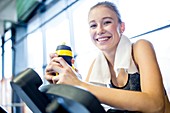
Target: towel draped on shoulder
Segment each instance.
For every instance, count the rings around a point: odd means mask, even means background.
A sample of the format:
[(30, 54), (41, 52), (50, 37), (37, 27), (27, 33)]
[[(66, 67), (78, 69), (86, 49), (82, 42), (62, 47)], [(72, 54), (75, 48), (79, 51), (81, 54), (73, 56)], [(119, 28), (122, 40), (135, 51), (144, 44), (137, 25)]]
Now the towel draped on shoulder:
[[(138, 69), (137, 69), (135, 64), (132, 58), (132, 44), (129, 39), (124, 35), (122, 35), (120, 39), (119, 44), (118, 44), (115, 56), (114, 68), (115, 74), (116, 72), (116, 77), (118, 76), (120, 68), (121, 69), (125, 69), (126, 72), (130, 74), (132, 74), (138, 72)], [(89, 80), (89, 82), (99, 84), (109, 84), (111, 79), (111, 75), (109, 67), (107, 60), (102, 52), (99, 52), (99, 53), (95, 60), (92, 70)]]

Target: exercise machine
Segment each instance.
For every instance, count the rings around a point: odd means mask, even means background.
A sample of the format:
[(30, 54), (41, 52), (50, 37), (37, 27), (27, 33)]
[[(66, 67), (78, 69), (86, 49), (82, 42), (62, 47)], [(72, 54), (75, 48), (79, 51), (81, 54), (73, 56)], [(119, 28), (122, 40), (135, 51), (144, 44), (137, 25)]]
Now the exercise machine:
[(16, 76), (10, 83), (12, 88), (17, 94), (34, 113), (106, 113), (104, 109), (99, 101), (95, 96), (85, 89), (78, 87), (69, 85), (59, 84), (53, 84), (43, 85), (43, 83), (41, 79), (37, 73), (31, 68), (27, 68)]

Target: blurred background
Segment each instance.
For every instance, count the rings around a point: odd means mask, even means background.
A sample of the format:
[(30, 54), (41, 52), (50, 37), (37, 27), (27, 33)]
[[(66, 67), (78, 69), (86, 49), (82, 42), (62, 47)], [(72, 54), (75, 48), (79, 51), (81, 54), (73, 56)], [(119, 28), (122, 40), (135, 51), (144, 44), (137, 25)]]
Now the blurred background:
[[(45, 68), (49, 61), (49, 53), (54, 52), (57, 46), (63, 42), (72, 47), (73, 51), (74, 57), (76, 61), (75, 65), (84, 79), (87, 75), (87, 71), (97, 52), (97, 49), (93, 45), (90, 39), (89, 34), (87, 18), (90, 7), (102, 0), (0, 0), (0, 106), (1, 106), (10, 113), (27, 113), (31, 112), (25, 104), (16, 94), (11, 88), (10, 83), (11, 79), (16, 76), (22, 71), (29, 67), (34, 69), (38, 73), (42, 79), (44, 84), (47, 84), (43, 76), (44, 76)], [(124, 34), (129, 37), (132, 42), (140, 39), (144, 39), (148, 40), (152, 42), (154, 46), (161, 71), (165, 88), (170, 99), (170, 96), (170, 34), (170, 13), (169, 15), (170, 7), (169, 8), (170, 0), (108, 0), (115, 3), (118, 7), (122, 16), (122, 19), (125, 23), (126, 28)]]

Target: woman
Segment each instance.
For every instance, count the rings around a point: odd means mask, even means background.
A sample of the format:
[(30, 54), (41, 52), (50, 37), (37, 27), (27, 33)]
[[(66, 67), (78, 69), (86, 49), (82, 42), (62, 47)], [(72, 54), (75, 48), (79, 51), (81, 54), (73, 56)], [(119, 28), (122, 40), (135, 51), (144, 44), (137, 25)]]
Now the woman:
[[(97, 97), (100, 101), (102, 103), (120, 110), (136, 111), (140, 112), (149, 113), (168, 113), (169, 106), (169, 102), (164, 88), (161, 74), (153, 47), (151, 43), (145, 40), (139, 40), (135, 43), (131, 44), (129, 40), (123, 33), (125, 29), (125, 25), (122, 21), (119, 12), (114, 4), (110, 2), (100, 2), (91, 8), (89, 12), (88, 19), (90, 29), (90, 33), (92, 41), (97, 48), (101, 51), (90, 67), (89, 72), (87, 76), (86, 82), (79, 80), (76, 76), (76, 72), (65, 62), (63, 58), (59, 57), (55, 54), (50, 55), (51, 59), (50, 63), (46, 68), (46, 79), (52, 83), (59, 84), (67, 84), (76, 86), (80, 86), (87, 89)], [(58, 76), (54, 76), (56, 72), (60, 74)], [(113, 111), (109, 108), (108, 113)]]

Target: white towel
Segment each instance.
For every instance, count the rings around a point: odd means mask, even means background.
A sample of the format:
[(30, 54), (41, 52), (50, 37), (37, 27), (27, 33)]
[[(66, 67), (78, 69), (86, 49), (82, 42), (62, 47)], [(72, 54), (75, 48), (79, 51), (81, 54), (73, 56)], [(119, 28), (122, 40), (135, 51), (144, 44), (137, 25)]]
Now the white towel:
[[(125, 69), (127, 73), (132, 74), (138, 72), (138, 71), (135, 64), (134, 63), (131, 52), (132, 52), (132, 45), (130, 41), (126, 36), (122, 35), (122, 36), (118, 45), (115, 56), (115, 60), (114, 69), (116, 73), (116, 77), (117, 77), (119, 73), (119, 69), (121, 69), (121, 68)], [(111, 76), (110, 70), (106, 59), (103, 53), (101, 52), (100, 52), (95, 61), (93, 67), (89, 80), (90, 83), (92, 83), (100, 85), (106, 84), (110, 84)]]

